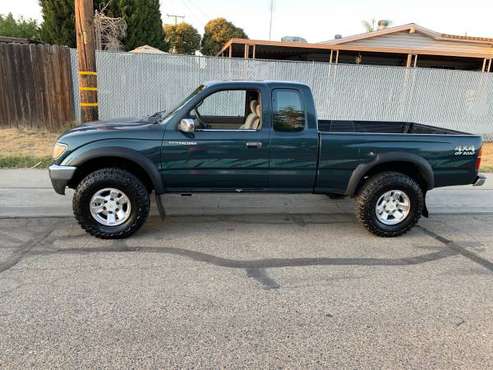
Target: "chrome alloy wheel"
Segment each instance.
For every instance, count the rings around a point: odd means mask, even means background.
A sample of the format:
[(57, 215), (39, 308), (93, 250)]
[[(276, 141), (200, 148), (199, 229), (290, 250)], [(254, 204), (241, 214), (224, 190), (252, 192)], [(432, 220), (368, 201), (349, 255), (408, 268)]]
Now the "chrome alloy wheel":
[(105, 188), (96, 192), (92, 197), (89, 206), (91, 215), (99, 224), (106, 226), (117, 226), (122, 224), (129, 219), (131, 212), (131, 203), (127, 195), (118, 189), (112, 188)]
[(400, 190), (390, 190), (379, 197), (375, 209), (377, 218), (380, 222), (386, 225), (396, 225), (406, 219), (410, 211), (410, 200), (407, 194)]

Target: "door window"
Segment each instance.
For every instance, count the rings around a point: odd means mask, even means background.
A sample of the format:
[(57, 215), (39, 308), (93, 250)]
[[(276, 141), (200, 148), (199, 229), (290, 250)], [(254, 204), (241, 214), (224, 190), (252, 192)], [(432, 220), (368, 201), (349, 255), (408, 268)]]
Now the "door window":
[(224, 90), (213, 93), (206, 98), (190, 112), (190, 116), (196, 120), (198, 130), (260, 130), (262, 126), (262, 110), (260, 97), (260, 93), (255, 90)]
[(297, 90), (285, 89), (277, 89), (273, 91), (273, 127), (275, 131), (286, 132), (292, 132), (303, 131), (305, 124), (305, 113), (300, 95)]

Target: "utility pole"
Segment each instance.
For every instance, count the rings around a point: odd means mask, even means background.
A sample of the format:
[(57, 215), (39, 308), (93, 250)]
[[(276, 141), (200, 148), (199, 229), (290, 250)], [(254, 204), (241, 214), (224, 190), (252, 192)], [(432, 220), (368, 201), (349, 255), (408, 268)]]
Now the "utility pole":
[(81, 115), (81, 121), (85, 122), (98, 120), (97, 82), (96, 63), (95, 49), (96, 43), (93, 16), (94, 12), (93, 5), (93, 0), (75, 0), (75, 21), (76, 29), (77, 51), (79, 74), (80, 103)]
[(270, 5), (270, 14), (269, 31), (269, 40), (273, 39), (272, 38), (272, 22), (273, 16), (274, 0), (271, 0)]
[(178, 23), (178, 18), (184, 19), (186, 17), (183, 15), (178, 15), (170, 14), (166, 14), (167, 17), (174, 18), (174, 21), (175, 27)]

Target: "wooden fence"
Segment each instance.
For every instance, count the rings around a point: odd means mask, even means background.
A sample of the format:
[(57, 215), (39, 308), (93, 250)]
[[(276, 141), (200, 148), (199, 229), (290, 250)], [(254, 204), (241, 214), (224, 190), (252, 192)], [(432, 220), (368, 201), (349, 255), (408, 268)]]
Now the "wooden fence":
[(62, 46), (23, 44), (14, 44), (0, 43), (0, 127), (11, 127), (37, 129), (45, 129), (51, 131), (58, 131), (68, 124), (74, 121), (73, 91), (71, 73), (70, 49)]

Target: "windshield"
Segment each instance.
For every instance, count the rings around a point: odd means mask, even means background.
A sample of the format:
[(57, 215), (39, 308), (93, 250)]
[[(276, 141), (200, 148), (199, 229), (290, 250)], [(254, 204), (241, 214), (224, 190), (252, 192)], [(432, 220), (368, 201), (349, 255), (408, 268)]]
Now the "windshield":
[(174, 108), (166, 114), (163, 118), (164, 119), (168, 118), (178, 110), (180, 109), (186, 104), (196, 95), (204, 89), (204, 85), (200, 85), (200, 86), (196, 88), (193, 92), (184, 99)]

